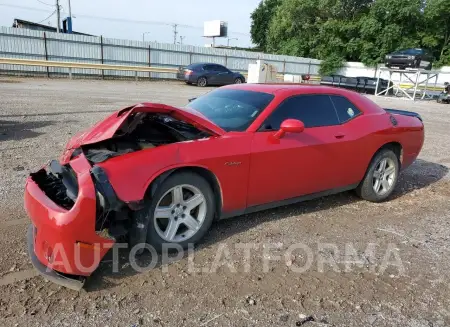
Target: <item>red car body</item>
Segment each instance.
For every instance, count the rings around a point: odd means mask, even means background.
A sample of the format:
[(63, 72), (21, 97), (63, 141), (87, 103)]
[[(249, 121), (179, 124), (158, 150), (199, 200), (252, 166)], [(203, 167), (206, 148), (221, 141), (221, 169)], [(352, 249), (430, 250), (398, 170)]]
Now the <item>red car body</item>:
[[(216, 194), (220, 204), (217, 217), (234, 216), (309, 198), (313, 195), (329, 194), (354, 188), (361, 182), (375, 153), (386, 144), (397, 144), (401, 150), (400, 164), (402, 169), (409, 166), (418, 156), (424, 142), (424, 125), (417, 117), (390, 114), (364, 96), (342, 89), (319, 86), (303, 86), (282, 84), (266, 85), (243, 84), (224, 87), (228, 89), (239, 89), (273, 94), (274, 98), (244, 132), (227, 132), (194, 110), (176, 108), (160, 104), (144, 103), (116, 112), (87, 131), (70, 140), (60, 160), (61, 165), (70, 165), (78, 182), (78, 195), (71, 209), (65, 209), (51, 200), (39, 186), (32, 174), (28, 179), (25, 190), (25, 207), (34, 227), (30, 232), (30, 249), (37, 259), (36, 264), (51, 268), (53, 272), (87, 277), (95, 270), (100, 260), (115, 241), (95, 231), (96, 210), (98, 205), (94, 183), (90, 173), (92, 166), (83, 153), (74, 154), (75, 149), (87, 144), (94, 144), (111, 138), (129, 115), (141, 112), (163, 113), (189, 123), (211, 136), (203, 139), (174, 143), (112, 157), (96, 164), (105, 172), (119, 200), (132, 209), (138, 208), (155, 179), (167, 172), (176, 169), (196, 169), (207, 171), (217, 182)], [(318, 94), (337, 95), (345, 97), (361, 111), (360, 115), (346, 123), (333, 126), (306, 128), (300, 134), (288, 133), (281, 138), (274, 136), (274, 131), (258, 132), (259, 128), (268, 116), (288, 97), (303, 94)], [(73, 265), (57, 264), (61, 262), (74, 262), (74, 255), (79, 255), (85, 269), (79, 269)], [(55, 256), (55, 246), (64, 246), (66, 258)], [(95, 251), (99, 244), (101, 251)]]

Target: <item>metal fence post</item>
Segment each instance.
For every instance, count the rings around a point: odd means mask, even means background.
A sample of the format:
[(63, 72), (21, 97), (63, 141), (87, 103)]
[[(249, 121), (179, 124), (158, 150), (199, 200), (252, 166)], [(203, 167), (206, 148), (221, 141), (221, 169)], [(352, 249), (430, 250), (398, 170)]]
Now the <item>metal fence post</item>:
[(311, 59), (308, 64), (308, 75), (310, 75), (311, 69)]
[[(104, 64), (104, 51), (103, 47), (104, 49), (103, 42), (103, 36), (100, 36), (101, 57), (101, 64)], [(104, 79), (104, 69), (101, 70), (102, 75), (102, 79)]]
[[(150, 68), (151, 64), (151, 47), (149, 44), (148, 51), (148, 65)], [(148, 75), (150, 81), (151, 78), (151, 73), (150, 71)]]
[[(44, 46), (45, 60), (48, 61), (48, 56), (47, 41), (46, 32), (44, 32), (43, 37), (44, 42)], [(47, 73), (47, 78), (49, 78), (50, 77), (49, 72), (49, 68), (47, 65), (46, 69)]]
[(225, 55), (225, 67), (229, 66), (228, 65), (228, 57), (226, 53)]
[(191, 51), (189, 54), (189, 64), (192, 64), (192, 58), (193, 54)]
[(283, 77), (286, 73), (286, 62), (284, 59), (283, 64)]

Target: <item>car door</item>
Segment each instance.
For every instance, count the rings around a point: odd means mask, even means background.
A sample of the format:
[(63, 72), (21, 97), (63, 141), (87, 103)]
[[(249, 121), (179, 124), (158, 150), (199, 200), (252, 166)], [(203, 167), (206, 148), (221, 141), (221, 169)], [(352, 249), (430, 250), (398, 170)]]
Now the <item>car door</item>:
[(214, 78), (211, 79), (211, 84), (218, 85), (223, 85), (230, 84), (232, 83), (233, 75), (228, 69), (220, 65), (213, 64), (215, 65), (211, 65), (211, 68), (214, 72)]
[(366, 137), (371, 133), (365, 126), (362, 126), (357, 118), (363, 115), (362, 111), (347, 98), (340, 95), (330, 95), (331, 100), (337, 113), (341, 126), (342, 140), (337, 144), (339, 152), (340, 162), (342, 169), (339, 170), (337, 183), (341, 185), (354, 185), (359, 183), (365, 173), (367, 167), (367, 163), (374, 154), (368, 150)]
[(219, 72), (218, 77), (218, 82), (220, 85), (224, 85), (233, 84), (234, 80), (234, 74), (229, 70), (225, 67), (220, 65), (214, 65), (216, 66), (215, 69)]
[(206, 64), (208, 65), (204, 65), (203, 69), (204, 71), (204, 75), (207, 79), (208, 84), (211, 85), (217, 85), (217, 81), (218, 77), (217, 78), (218, 72), (215, 68), (215, 65), (213, 64)]
[[(266, 120), (254, 135), (251, 152), (251, 160), (249, 176), (249, 188), (247, 205), (250, 207), (293, 198), (332, 189), (337, 189), (344, 186), (343, 180), (340, 175), (345, 168), (344, 164), (347, 160), (340, 151), (340, 144), (345, 142), (345, 127), (340, 124), (336, 111), (329, 96), (321, 94), (315, 95), (298, 95), (288, 98), (279, 105)], [(288, 133), (278, 140), (273, 137), (274, 132), (278, 130), (282, 122), (288, 118), (301, 120), (305, 126), (305, 130), (299, 134)]]

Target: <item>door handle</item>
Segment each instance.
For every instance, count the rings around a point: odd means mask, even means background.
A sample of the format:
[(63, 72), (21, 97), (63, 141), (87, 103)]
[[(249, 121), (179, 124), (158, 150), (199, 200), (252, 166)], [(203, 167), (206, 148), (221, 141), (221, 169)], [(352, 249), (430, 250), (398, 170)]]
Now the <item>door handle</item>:
[(336, 139), (341, 139), (345, 137), (345, 134), (338, 134), (336, 135), (335, 136)]

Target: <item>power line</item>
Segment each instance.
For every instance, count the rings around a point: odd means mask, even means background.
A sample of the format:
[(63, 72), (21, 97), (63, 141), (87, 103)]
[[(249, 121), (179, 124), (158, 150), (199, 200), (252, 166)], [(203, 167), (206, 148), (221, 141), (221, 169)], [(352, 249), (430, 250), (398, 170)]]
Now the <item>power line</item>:
[(54, 5), (46, 3), (40, 0), (36, 0), (40, 3), (48, 6), (54, 7)]
[(56, 11), (57, 10), (53, 11), (54, 12), (47, 17), (41, 21), (36, 24), (41, 24), (42, 23), (53, 16), (56, 12)]
[[(198, 26), (183, 24), (181, 24), (170, 22), (153, 21), (147, 20), (146, 21), (140, 20), (136, 20), (121, 18), (105, 17), (92, 15), (78, 14), (73, 14), (78, 18), (92, 19), (99, 20), (112, 21), (126, 23), (153, 25), (172, 26), (177, 25), (177, 27), (197, 29), (203, 29), (203, 26)], [(8, 4), (0, 4), (0, 6), (4, 6), (14, 8), (22, 9), (48, 12), (48, 10), (30, 7)], [(251, 36), (249, 33), (239, 32), (229, 30), (229, 34), (235, 34), (247, 36)]]
[(4, 4), (0, 3), (0, 6), (8, 7), (12, 8), (21, 9), (37, 11), (43, 12), (47, 12), (51, 11), (49, 9), (45, 9), (30, 7), (23, 6), (10, 4)]

